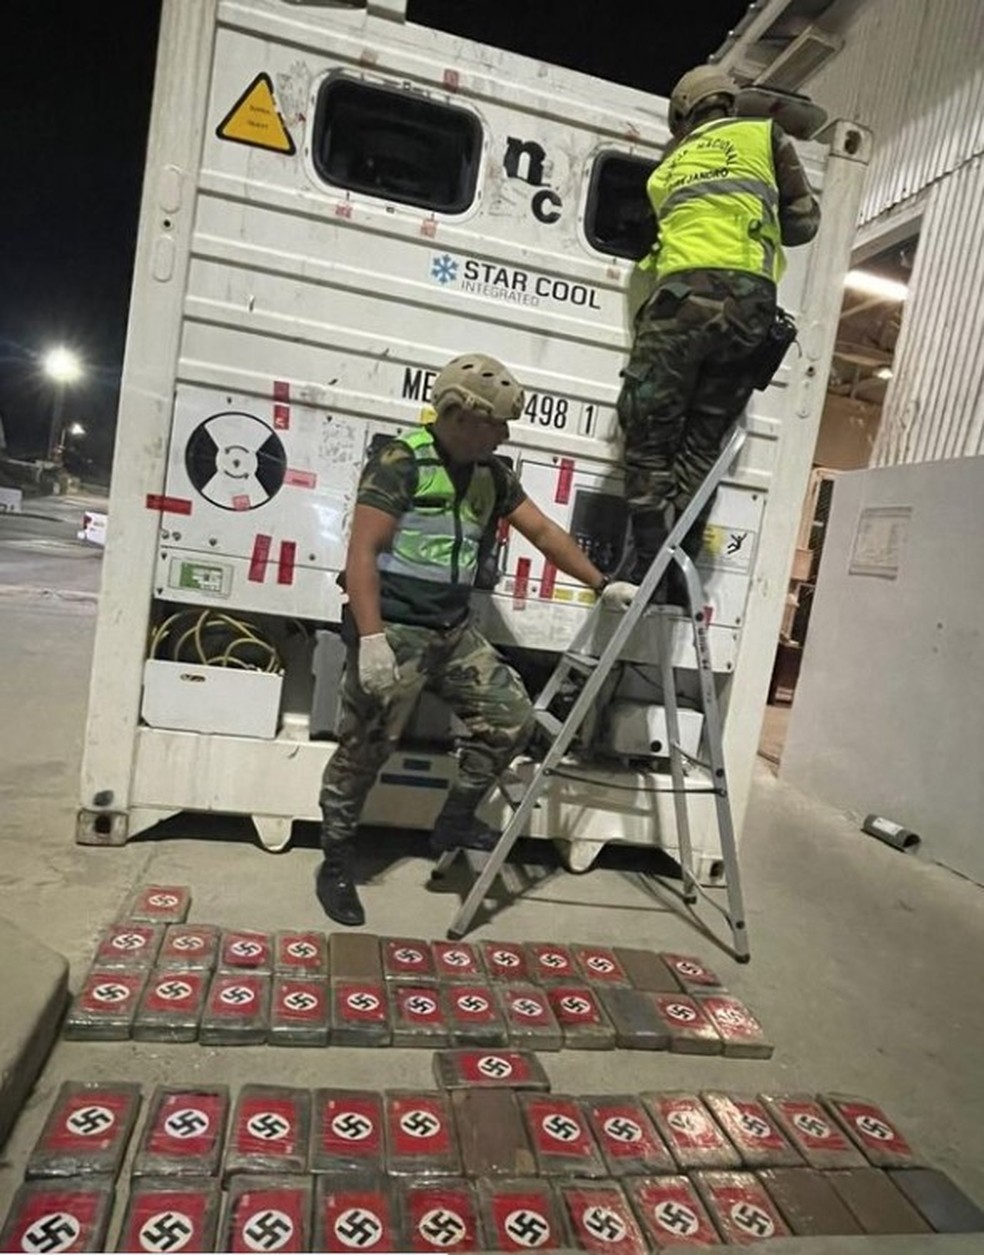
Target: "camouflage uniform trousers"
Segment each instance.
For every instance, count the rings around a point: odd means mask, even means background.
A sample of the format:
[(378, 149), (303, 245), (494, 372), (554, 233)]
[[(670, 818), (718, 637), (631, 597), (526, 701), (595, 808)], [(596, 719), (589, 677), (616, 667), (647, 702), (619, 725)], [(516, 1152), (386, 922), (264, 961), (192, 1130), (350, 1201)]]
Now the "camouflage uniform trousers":
[(764, 342), (776, 312), (776, 289), (769, 281), (744, 272), (703, 270), (674, 274), (659, 283), (636, 317), (635, 337), (616, 408), (624, 439), (627, 501), (631, 512), (661, 512), (669, 527), (686, 506), (713, 466), (731, 426), (741, 415), (753, 390), (755, 374), (751, 356)]
[(338, 746), (323, 773), (320, 802), (324, 818), (322, 844), (353, 839), (367, 796), (383, 764), (395, 748), (422, 690), (429, 689), (442, 698), (467, 728), (469, 735), (461, 741), (456, 784), (452, 786), (445, 808), (473, 814), (494, 781), (526, 743), (533, 729), (532, 703), (519, 676), (468, 621), (450, 630), (386, 623), (385, 634), (396, 657), (403, 684), (393, 698), (381, 700), (367, 694), (358, 683), (358, 647), (349, 647), (342, 693), (342, 710)]

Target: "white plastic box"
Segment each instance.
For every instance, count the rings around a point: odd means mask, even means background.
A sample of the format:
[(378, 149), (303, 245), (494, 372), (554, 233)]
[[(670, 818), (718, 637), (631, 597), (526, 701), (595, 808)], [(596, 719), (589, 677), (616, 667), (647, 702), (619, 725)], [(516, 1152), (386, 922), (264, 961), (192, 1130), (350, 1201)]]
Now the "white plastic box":
[(277, 733), (283, 680), (281, 675), (150, 659), (145, 662), (142, 708), (142, 719), (152, 727), (166, 729), (273, 739)]

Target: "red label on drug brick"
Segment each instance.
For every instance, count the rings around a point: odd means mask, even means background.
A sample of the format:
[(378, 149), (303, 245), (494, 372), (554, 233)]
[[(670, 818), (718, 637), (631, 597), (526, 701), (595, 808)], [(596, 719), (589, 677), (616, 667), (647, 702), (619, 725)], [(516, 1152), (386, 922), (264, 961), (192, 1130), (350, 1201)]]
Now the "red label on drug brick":
[(167, 929), (157, 962), (179, 962), (186, 961), (198, 963), (213, 950), (217, 950), (218, 936), (217, 931), (211, 928), (203, 928), (190, 925), (172, 925)]
[(317, 1249), (329, 1251), (394, 1252), (399, 1249), (393, 1211), (388, 1194), (384, 1191), (342, 1187), (325, 1194), (322, 1206), (321, 1224), (324, 1244)]
[(100, 1189), (39, 1190), (19, 1195), (7, 1221), (7, 1250), (43, 1253), (50, 1252), (69, 1252), (102, 1249), (93, 1242), (94, 1230), (99, 1227), (107, 1208), (106, 1196), (111, 1191), (107, 1185)]
[(432, 977), (434, 973), (434, 965), (429, 945), (423, 942), (394, 939), (387, 939), (383, 945), (383, 958), (384, 970), (388, 975), (414, 977)]
[(143, 888), (130, 910), (131, 916), (138, 916), (142, 918), (159, 918), (166, 919), (173, 918), (176, 912), (186, 909), (190, 901), (189, 891), (184, 886), (167, 886), (154, 885)]
[(849, 1101), (842, 1100), (833, 1102), (842, 1117), (865, 1146), (880, 1153), (889, 1152), (901, 1156), (914, 1158), (914, 1153), (907, 1141), (879, 1107), (862, 1101)]
[(450, 979), (474, 979), (483, 975), (477, 952), (472, 945), (461, 943), (434, 942), (431, 947), (438, 975)]
[(230, 1139), (230, 1147), (238, 1154), (254, 1154), (289, 1157), (297, 1151), (300, 1116), (297, 1101), (258, 1096), (240, 1098)]
[(852, 1149), (845, 1137), (818, 1103), (809, 1100), (779, 1098), (774, 1100), (776, 1107), (789, 1122), (804, 1146), (812, 1150), (835, 1151), (848, 1151)]
[(566, 1026), (583, 1025), (587, 1024), (600, 1025), (604, 1023), (601, 1011), (594, 994), (584, 986), (576, 986), (559, 985), (550, 989), (548, 995), (550, 1004), (559, 1023)]
[(217, 1194), (208, 1187), (199, 1189), (177, 1190), (171, 1188), (152, 1190), (142, 1189), (137, 1197), (132, 1197), (125, 1227), (121, 1233), (117, 1249), (125, 1251), (162, 1253), (207, 1250), (215, 1235), (206, 1231), (210, 1209), (215, 1207)]
[(546, 1193), (548, 1186), (538, 1192), (511, 1189), (497, 1194), (491, 1200), (491, 1215), (495, 1230), (492, 1244), (496, 1250), (508, 1251), (547, 1250), (561, 1246), (561, 1236)]
[(142, 1011), (166, 1013), (190, 1012), (196, 1010), (204, 999), (206, 974), (200, 971), (164, 970), (153, 975), (147, 987), (142, 1004)]
[(310, 1190), (304, 1187), (246, 1190), (236, 1198), (229, 1251), (254, 1255), (258, 1252), (301, 1252), (307, 1249), (308, 1210), (310, 1206)]
[(627, 1104), (596, 1102), (592, 1104), (596, 1131), (608, 1154), (613, 1158), (626, 1159), (657, 1159), (668, 1158), (666, 1150), (641, 1107)]
[(210, 988), (208, 1007), (210, 1014), (237, 1017), (256, 1014), (261, 1009), (264, 986), (263, 977), (243, 972), (219, 976), (214, 979)]
[(271, 965), (271, 951), (270, 938), (266, 933), (247, 931), (228, 931), (223, 934), (220, 962), (222, 968), (240, 970), (268, 970)]
[(724, 994), (703, 996), (701, 1005), (722, 1038), (729, 1041), (759, 1040), (763, 1035), (762, 1026), (746, 1005), (736, 998)]
[(386, 1095), (388, 1140), (391, 1148), (397, 1156), (428, 1156), (448, 1154), (452, 1150), (449, 1107), (440, 1095), (420, 1094)]
[(605, 983), (629, 984), (628, 979), (622, 966), (612, 950), (604, 947), (577, 947), (575, 951), (575, 956), (583, 974), (588, 980)]
[(97, 971), (89, 973), (77, 1000), (78, 1005), (88, 1012), (121, 1015), (131, 1007), (139, 994), (145, 979), (145, 972), (110, 971)]
[(578, 1159), (589, 1157), (594, 1151), (593, 1141), (581, 1110), (575, 1101), (545, 1097), (541, 1098), (529, 1098), (524, 1104), (530, 1135), (539, 1151), (551, 1155), (560, 1155)]
[(716, 974), (698, 959), (694, 956), (663, 952), (660, 956), (671, 969), (679, 974), (687, 984), (711, 987), (719, 987), (721, 983)]
[(203, 1157), (209, 1154), (223, 1135), (228, 1101), (224, 1096), (190, 1090), (168, 1094), (159, 1105), (153, 1125), (146, 1135), (145, 1152), (154, 1155)]
[(487, 969), (491, 977), (518, 982), (529, 980), (529, 969), (526, 954), (521, 946), (498, 942), (486, 942), (481, 945)]
[(410, 985), (397, 987), (394, 995), (399, 1013), (406, 1023), (433, 1024), (442, 1024), (444, 1021), (436, 988), (418, 987)]
[(529, 943), (528, 948), (534, 980), (560, 980), (567, 979), (575, 975), (574, 961), (571, 952), (564, 946), (551, 943)]
[(479, 1249), (477, 1221), (474, 1202), (470, 1187), (435, 1184), (415, 1186), (408, 1191), (406, 1205), (408, 1224), (409, 1249), (414, 1252), (473, 1251)]
[(718, 1235), (692, 1185), (686, 1177), (656, 1177), (630, 1181), (628, 1187), (645, 1226), (659, 1250), (664, 1247), (699, 1247), (720, 1245)]
[(732, 1140), (753, 1150), (788, 1151), (788, 1142), (772, 1122), (763, 1105), (752, 1099), (728, 1097), (729, 1110), (721, 1113), (715, 1112), (719, 1119), (726, 1121), (725, 1128)]
[(483, 1024), (495, 1022), (499, 1019), (490, 990), (484, 986), (463, 985), (446, 990), (446, 994), (453, 1019), (460, 1023)]
[(611, 1255), (646, 1255), (647, 1247), (631, 1209), (621, 1190), (616, 1187), (565, 1185), (561, 1189), (566, 1207), (581, 1249)]
[(321, 1149), (326, 1155), (365, 1158), (370, 1161), (378, 1158), (382, 1145), (382, 1098), (375, 1094), (347, 1094), (335, 1096), (326, 1101), (321, 1116)]
[(382, 986), (371, 982), (339, 982), (335, 985), (334, 996), (335, 1016), (343, 1021), (351, 1023), (386, 1023), (387, 1019), (385, 996)]
[(103, 962), (114, 964), (122, 962), (131, 962), (135, 965), (148, 964), (153, 961), (158, 947), (160, 935), (159, 926), (147, 924), (124, 922), (107, 930), (95, 956), (95, 966)]
[(551, 1025), (552, 1018), (546, 994), (538, 990), (529, 989), (522, 991), (510, 991), (507, 997), (508, 1012), (516, 1024), (530, 1027)]
[(506, 1051), (501, 1052), (476, 1050), (467, 1052), (461, 1051), (455, 1053), (459, 1073), (462, 1079), (478, 1082), (501, 1081), (516, 1085), (528, 1082), (533, 1074), (528, 1061), (521, 1053)]
[(277, 940), (276, 967), (281, 968), (291, 968), (317, 975), (323, 975), (326, 970), (326, 946), (323, 934), (311, 932), (280, 933)]
[(327, 1000), (327, 983), (323, 981), (313, 981), (280, 977), (274, 985), (272, 1018), (299, 1023), (319, 1023), (324, 1019)]
[(655, 1094), (652, 1098), (652, 1103), (665, 1121), (667, 1128), (667, 1136), (671, 1138), (673, 1145), (683, 1150), (713, 1150), (728, 1146), (724, 1137), (700, 1101), (696, 1097)]
[(49, 1130), (38, 1144), (37, 1150), (45, 1152), (78, 1152), (93, 1153), (104, 1152), (112, 1148), (123, 1134), (134, 1101), (132, 1092), (106, 1088), (88, 1089), (84, 1092), (71, 1094), (57, 1107)]
[(765, 1190), (751, 1174), (719, 1173), (706, 1173), (701, 1179), (706, 1200), (728, 1244), (746, 1245), (789, 1235), (789, 1231)]

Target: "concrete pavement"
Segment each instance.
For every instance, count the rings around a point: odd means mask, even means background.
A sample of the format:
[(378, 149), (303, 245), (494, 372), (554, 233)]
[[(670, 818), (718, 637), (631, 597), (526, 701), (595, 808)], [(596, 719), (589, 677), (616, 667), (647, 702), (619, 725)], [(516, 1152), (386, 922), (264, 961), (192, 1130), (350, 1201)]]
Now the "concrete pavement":
[[(984, 1199), (984, 1125), (979, 1119), (982, 1091), (979, 1044), (984, 1033), (979, 955), (984, 951), (984, 896), (979, 889), (928, 863), (912, 860), (861, 836), (853, 822), (814, 805), (764, 771), (758, 776), (742, 845), (753, 962), (741, 968), (714, 950), (635, 873), (608, 869), (580, 878), (554, 874), (478, 934), (513, 939), (569, 939), (698, 952), (719, 969), (727, 984), (759, 1013), (778, 1049), (771, 1062), (622, 1053), (614, 1077), (612, 1055), (566, 1052), (546, 1059), (555, 1089), (579, 1092), (675, 1088), (828, 1089), (866, 1093), (893, 1114), (933, 1164), (949, 1172), (978, 1199)], [(171, 822), (165, 839), (148, 836), (119, 849), (82, 848), (73, 844), (74, 816), (95, 602), (21, 586), (18, 592), (0, 589), (0, 915), (68, 957), (77, 985), (100, 929), (119, 912), (136, 885), (151, 881), (189, 884), (193, 894), (192, 919), (231, 927), (327, 927), (312, 893), (318, 852), (302, 845), (273, 857), (246, 839), (244, 825), (185, 818)], [(428, 1051), (256, 1047), (216, 1049), (194, 1045), (58, 1043), (12, 1135), (0, 1173), (0, 1214), (6, 1209), (57, 1086), (64, 1079), (134, 1079), (145, 1085), (183, 1080), (381, 1087), (431, 1085), (431, 1059)], [(425, 890), (428, 861), (420, 855), (425, 837), (395, 834), (372, 849), (372, 880), (364, 892), (373, 931), (441, 937), (456, 899)]]

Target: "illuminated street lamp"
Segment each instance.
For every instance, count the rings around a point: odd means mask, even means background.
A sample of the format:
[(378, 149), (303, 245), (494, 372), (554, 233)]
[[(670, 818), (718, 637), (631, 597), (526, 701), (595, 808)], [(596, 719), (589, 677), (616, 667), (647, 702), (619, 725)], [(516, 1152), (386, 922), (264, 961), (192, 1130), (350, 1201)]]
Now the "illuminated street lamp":
[(67, 435), (74, 437), (83, 437), (86, 433), (86, 429), (80, 422), (73, 422), (67, 430)]
[(66, 387), (78, 381), (82, 375), (82, 367), (78, 355), (62, 345), (48, 351), (43, 360), (44, 373), (54, 382), (51, 420), (47, 452), (48, 460), (53, 462), (57, 444)]

